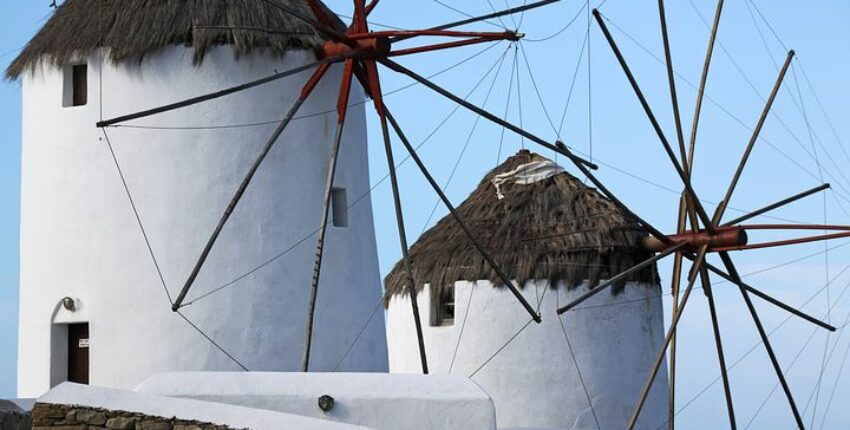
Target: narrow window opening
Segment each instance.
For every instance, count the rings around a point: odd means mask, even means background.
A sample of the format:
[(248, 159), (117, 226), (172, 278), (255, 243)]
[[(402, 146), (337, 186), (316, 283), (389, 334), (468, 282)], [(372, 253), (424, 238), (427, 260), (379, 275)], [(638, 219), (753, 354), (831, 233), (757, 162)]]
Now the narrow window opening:
[(453, 286), (443, 289), (437, 298), (432, 304), (432, 311), (431, 326), (449, 326), (454, 325), (455, 311), (455, 291)]
[(64, 75), (64, 84), (63, 107), (83, 106), (87, 104), (88, 96), (88, 76), (86, 64), (72, 65), (66, 66)]
[(331, 192), (332, 216), (333, 217), (332, 222), (334, 227), (348, 227), (348, 210), (346, 190), (343, 188), (333, 188)]

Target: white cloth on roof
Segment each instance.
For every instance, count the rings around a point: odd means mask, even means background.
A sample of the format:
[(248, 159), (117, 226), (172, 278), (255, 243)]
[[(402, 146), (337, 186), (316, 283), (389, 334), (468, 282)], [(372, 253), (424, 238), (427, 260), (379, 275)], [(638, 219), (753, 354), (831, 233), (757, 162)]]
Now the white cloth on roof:
[(493, 185), (495, 186), (498, 199), (500, 200), (505, 197), (501, 192), (501, 185), (510, 181), (516, 184), (526, 185), (535, 183), (565, 172), (563, 168), (550, 160), (536, 161), (523, 164), (512, 170), (495, 176), (492, 180)]

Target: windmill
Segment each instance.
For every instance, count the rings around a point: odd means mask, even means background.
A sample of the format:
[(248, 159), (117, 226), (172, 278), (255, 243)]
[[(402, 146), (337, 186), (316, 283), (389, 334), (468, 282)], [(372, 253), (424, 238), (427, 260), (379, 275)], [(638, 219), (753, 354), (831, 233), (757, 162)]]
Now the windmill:
[[(650, 235), (645, 242), (646, 248), (658, 252), (656, 256), (589, 290), (585, 296), (559, 309), (561, 314), (614, 284), (620, 279), (670, 256), (675, 257), (673, 321), (631, 418), (629, 428), (633, 428), (669, 346), (674, 345), (676, 330), (698, 278), (706, 294), (711, 312), (714, 335), (724, 384), (731, 428), (736, 427), (730, 388), (711, 286), (710, 272), (737, 285), (770, 358), (799, 428), (805, 428), (792, 394), (751, 298), (754, 295), (799, 317), (834, 332), (834, 327), (798, 310), (743, 282), (728, 252), (847, 237), (849, 228), (841, 226), (781, 225), (743, 225), (746, 220), (824, 190), (825, 184), (724, 223), (725, 212), (794, 55), (790, 51), (722, 203), (712, 216), (706, 213), (691, 183), (694, 151), (702, 101), (723, 4), (719, 1), (703, 71), (689, 147), (685, 145), (676, 92), (663, 1), (658, 1), (670, 89), (676, 120), (679, 154), (670, 144), (600, 13), (595, 10), (594, 16), (652, 125), (685, 189), (678, 216), (678, 231), (673, 235), (664, 234), (631, 210), (592, 173), (599, 167), (576, 154), (561, 141), (550, 142), (469, 102), (421, 75), (393, 61), (394, 57), (504, 40), (517, 41), (524, 35), (515, 31), (495, 32), (458, 31), (453, 29), (485, 20), (519, 13), (552, 4), (559, 0), (546, 0), (421, 30), (370, 31), (368, 17), (380, 0), (355, 1), (353, 22), (345, 29), (337, 28), (332, 18), (314, 1), (308, 1), (316, 18), (310, 17), (273, 0), (261, 0), (304, 22), (328, 39), (318, 61), (234, 87), (171, 104), (102, 121), (96, 125), (103, 128), (224, 97), (308, 70), (315, 70), (299, 97), (279, 123), (246, 175), (199, 256), (172, 308), (175, 312), (180, 309), (220, 234), (266, 156), (332, 65), (341, 64), (344, 68), (337, 108), (336, 136), (327, 173), (313, 272), (302, 370), (309, 371), (314, 313), (322, 270), (322, 262), (338, 153), (345, 124), (351, 86), (356, 79), (370, 96), (379, 119), (389, 169), (401, 249), (407, 267), (411, 296), (417, 294), (411, 270), (397, 175), (391, 145), (391, 129), (468, 238), (535, 322), (542, 318), (523, 297), (477, 238), (476, 234), (452, 204), (421, 159), (382, 96), (378, 65), (404, 75), (462, 107), (541, 146), (564, 156), (604, 195), (638, 222)], [(832, 230), (836, 233), (775, 242), (748, 244), (747, 230)], [(412, 300), (422, 371), (427, 374), (428, 368), (417, 301)], [(422, 45), (412, 48), (394, 49), (396, 41), (449, 36), (457, 41)], [(679, 281), (684, 259), (693, 261), (681, 299)], [(722, 269), (705, 261), (708, 253), (718, 253), (723, 263)]]

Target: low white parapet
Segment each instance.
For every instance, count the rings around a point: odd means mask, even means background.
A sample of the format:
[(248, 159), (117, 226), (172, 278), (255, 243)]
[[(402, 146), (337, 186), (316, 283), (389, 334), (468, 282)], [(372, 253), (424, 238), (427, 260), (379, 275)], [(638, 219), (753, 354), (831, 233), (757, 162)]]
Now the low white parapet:
[(233, 428), (249, 428), (253, 430), (273, 430), (288, 429), (311, 430), (370, 430), (365, 427), (332, 422), (285, 413), (194, 400), (160, 396), (129, 391), (110, 389), (70, 383), (63, 383), (40, 397), (37, 402), (43, 404), (78, 406), (115, 411), (132, 412), (154, 417), (175, 417), (182, 420), (190, 420), (227, 426)]
[[(380, 430), (414, 430), (428, 429), (451, 430), (496, 430), (495, 410), (491, 399), (481, 388), (469, 379), (455, 376), (365, 373), (276, 373), (254, 372), (188, 372), (161, 374), (150, 377), (137, 388), (138, 392), (202, 400), (276, 411), (365, 426)], [(324, 397), (325, 410), (321, 407), (319, 399)], [(333, 405), (327, 408), (332, 397)]]

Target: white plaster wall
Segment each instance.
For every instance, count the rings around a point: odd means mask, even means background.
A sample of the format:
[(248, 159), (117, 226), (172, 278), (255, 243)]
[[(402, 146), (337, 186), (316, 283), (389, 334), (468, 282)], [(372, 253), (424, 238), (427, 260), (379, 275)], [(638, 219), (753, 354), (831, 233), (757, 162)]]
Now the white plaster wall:
[[(582, 429), (597, 428), (594, 412), (600, 428), (621, 429), (625, 427), (664, 336), (662, 306), (659, 287), (630, 283), (618, 296), (605, 292), (597, 295), (576, 309), (563, 315), (563, 330), (555, 311), (558, 307), (568, 303), (586, 290), (586, 285), (572, 290), (547, 288), (547, 281), (529, 281), (521, 292), (531, 304), (540, 304), (543, 321), (540, 325), (532, 323), (487, 364), (477, 370), (531, 320), (529, 316), (507, 289), (493, 287), (489, 281), (470, 282), (462, 281), (455, 284), (455, 321), (453, 326), (429, 327), (430, 285), (417, 297), (423, 317), (426, 349), (431, 373), (471, 376), (494, 400), (499, 428), (559, 428)], [(387, 320), (391, 373), (417, 373), (421, 370), (409, 297), (394, 297), (390, 303)], [(638, 424), (639, 429), (654, 429), (666, 420), (667, 382), (665, 365), (655, 383)], [(579, 377), (579, 370), (587, 388), (586, 396)], [(575, 363), (563, 331), (575, 356)]]
[[(342, 373), (277, 373), (192, 372), (156, 375), (144, 381), (135, 391), (144, 393), (194, 399), (261, 409), (265, 409), (369, 427), (380, 430), (413, 430), (428, 429), (451, 430), (496, 430), (496, 419), (493, 403), (487, 394), (475, 383), (461, 376), (433, 375)], [(318, 399), (323, 395), (331, 395), (335, 400), (334, 408), (324, 413), (318, 406)]]
[(188, 399), (178, 399), (134, 392), (75, 384), (66, 382), (49, 391), (38, 399), (39, 403), (79, 406), (117, 411), (133, 412), (156, 417), (176, 417), (182, 420), (192, 420), (237, 428), (249, 428), (253, 430), (273, 430), (288, 429), (311, 430), (369, 430), (366, 427), (337, 423), (291, 414)]
[[(129, 389), (154, 373), (183, 370), (235, 370), (239, 367), (172, 312), (104, 139), (94, 124), (101, 118), (114, 117), (226, 88), (313, 61), (313, 54), (294, 50), (281, 59), (258, 54), (236, 61), (228, 46), (214, 49), (199, 68), (192, 65), (192, 49), (173, 46), (145, 58), (142, 64), (104, 65), (101, 84), (98, 58), (89, 61), (88, 106), (62, 108), (63, 76), (59, 69), (47, 65), (23, 77), (23, 128), (19, 395), (36, 397), (51, 387), (51, 323), (90, 322), (91, 384)], [(204, 130), (107, 129), (171, 295), (178, 293), (224, 209), (275, 124), (250, 127)], [(244, 274), (295, 245), (317, 229), (336, 114), (330, 113), (294, 121), (268, 156), (216, 244), (187, 299), (195, 298)], [(183, 309), (184, 314), (251, 370), (299, 370), (315, 242), (311, 237), (282, 257), (220, 292)], [(371, 205), (368, 196), (350, 210), (348, 228), (329, 228), (316, 319), (311, 370), (332, 369), (381, 298)], [(135, 121), (131, 125), (180, 127), (254, 123), (279, 120), (289, 108), (311, 72), (306, 73), (192, 107)], [(350, 204), (368, 191), (368, 175), (364, 108), (350, 108), (335, 185), (346, 188)], [(351, 371), (387, 371), (387, 355), (383, 319), (375, 318), (340, 368)], [(300, 111), (303, 115), (320, 113), (335, 108), (341, 69), (335, 67)], [(56, 311), (58, 302), (67, 295), (79, 303), (77, 312)], [(357, 87), (352, 99), (363, 100), (362, 91)]]

